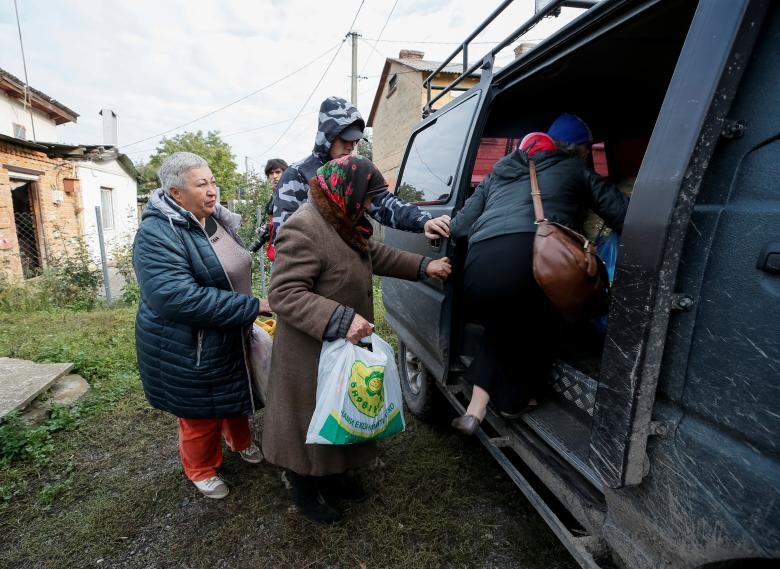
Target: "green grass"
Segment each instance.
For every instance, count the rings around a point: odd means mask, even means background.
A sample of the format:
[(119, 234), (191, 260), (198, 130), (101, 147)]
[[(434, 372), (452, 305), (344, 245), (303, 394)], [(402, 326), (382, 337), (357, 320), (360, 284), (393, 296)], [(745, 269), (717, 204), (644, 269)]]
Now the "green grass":
[[(290, 509), (290, 499), (273, 465), (250, 466), (228, 451), (221, 471), (231, 487), (231, 496), (221, 501), (205, 500), (184, 477), (178, 459), (175, 418), (150, 408), (143, 396), (135, 366), (132, 308), (107, 312), (0, 314), (0, 355), (44, 361), (72, 361), (93, 388), (76, 410), (58, 412), (44, 424), (48, 430), (36, 452), (15, 454), (0, 471), (0, 567), (37, 568), (84, 567), (125, 567), (473, 567), (568, 568), (576, 566), (532, 508), (477, 442), (456, 436), (448, 428), (426, 425), (409, 418), (407, 431), (380, 446), (380, 461), (362, 474), (371, 499), (348, 510), (345, 523), (331, 529), (315, 526)], [(377, 312), (377, 331), (390, 339), (380, 308)], [(256, 438), (262, 437), (262, 413), (252, 420)], [(16, 436), (24, 428), (16, 424)]]

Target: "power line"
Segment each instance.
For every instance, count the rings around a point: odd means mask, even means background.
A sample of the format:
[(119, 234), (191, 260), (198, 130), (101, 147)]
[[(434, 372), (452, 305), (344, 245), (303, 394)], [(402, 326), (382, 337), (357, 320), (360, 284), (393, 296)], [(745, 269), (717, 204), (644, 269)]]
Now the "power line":
[[(376, 45), (380, 40), (385, 29), (398, 3), (398, 0), (396, 0), (391, 9), (383, 25), (377, 38), (374, 43), (373, 51), (377, 51), (375, 49)], [(358, 75), (362, 75), (363, 71), (367, 65), (369, 60), (370, 60), (371, 54), (369, 54), (365, 61), (363, 66), (358, 74)]]
[(25, 53), (23, 45), (22, 32), (20, 22), (17, 0), (14, 0), (14, 3), (19, 39), (22, 57), (25, 80), (24, 93), (24, 105), (25, 109), (29, 104), (29, 110), (31, 122), (31, 127), (33, 138), (33, 142), (37, 140), (32, 109), (31, 97), (29, 95), (29, 84)]
[(340, 50), (343, 40), (340, 44), (330, 48), (313, 59), (301, 67), (278, 79), (231, 102), (187, 122), (148, 137), (138, 140), (124, 146), (126, 148), (134, 145), (169, 133), (199, 121), (205, 118), (221, 111), (263, 91), (281, 82), (307, 68), (322, 58), (335, 49)]
[(271, 151), (282, 139), (289, 131), (293, 125), (300, 116), (305, 107), (311, 99), (327, 73), (338, 55), (346, 39), (346, 35), (333, 57), (330, 61), (314, 87), (307, 98), (304, 103), (285, 129), (269, 148), (262, 153), (254, 156), (260, 157)]
[(298, 112), (290, 123), (272, 145), (263, 152), (254, 157), (261, 157), (269, 153), (284, 137), (289, 131), (313, 96), (337, 57), (355, 23), (366, 0), (362, 0), (349, 27), (347, 32), (344, 36), (335, 53), (328, 64), (323, 73), (301, 107)]
[(354, 26), (355, 23), (362, 8), (364, 4), (365, 0), (361, 0), (361, 3), (357, 10), (352, 22), (349, 27), (347, 33), (348, 33), (353, 30)]

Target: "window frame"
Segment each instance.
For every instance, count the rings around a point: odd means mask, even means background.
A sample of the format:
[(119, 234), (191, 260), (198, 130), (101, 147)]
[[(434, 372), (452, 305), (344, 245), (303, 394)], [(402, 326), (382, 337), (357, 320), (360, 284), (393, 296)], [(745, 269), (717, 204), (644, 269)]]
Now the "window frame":
[[(101, 226), (104, 231), (111, 231), (115, 229), (115, 222), (113, 198), (113, 188), (105, 186), (100, 186), (100, 195), (101, 217)], [(104, 195), (109, 197), (109, 201), (110, 203), (108, 208), (105, 207)], [(110, 225), (107, 225), (107, 221), (110, 221)]]
[(398, 88), (398, 73), (394, 73), (388, 80), (388, 91), (386, 97), (390, 97)]
[[(13, 133), (15, 138), (22, 140), (27, 140), (27, 130), (26, 126), (18, 123), (12, 123)], [(19, 135), (19, 131), (21, 132), (21, 136)]]
[[(475, 98), (474, 105), (480, 106), (481, 90), (476, 90), (472, 95), (463, 99), (458, 101), (454, 106), (437, 110), (430, 122), (421, 128), (413, 132), (407, 147), (403, 162), (403, 166), (399, 174), (397, 183), (394, 192), (403, 199), (405, 199), (403, 195), (398, 194), (399, 190), (404, 183), (410, 157), (415, 150), (415, 145), (420, 134), (425, 132), (434, 127), (443, 117), (469, 103), (472, 98)], [(449, 193), (446, 199), (441, 199), (412, 201), (408, 202), (418, 206), (443, 205), (450, 203), (458, 192), (456, 186), (458, 172), (456, 168), (451, 174), (451, 179), (448, 185)], [(471, 125), (480, 109), (476, 108), (472, 113), (468, 124)], [(464, 147), (460, 155), (461, 159), (466, 151)], [(421, 161), (423, 157), (419, 157)]]

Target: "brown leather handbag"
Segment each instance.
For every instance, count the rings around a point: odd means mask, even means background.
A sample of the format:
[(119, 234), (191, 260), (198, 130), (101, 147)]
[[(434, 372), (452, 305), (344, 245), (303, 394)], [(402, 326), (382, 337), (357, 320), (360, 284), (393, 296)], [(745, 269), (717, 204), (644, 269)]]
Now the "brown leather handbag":
[(535, 279), (547, 297), (566, 319), (572, 321), (586, 319), (604, 311), (607, 304), (609, 292), (609, 283), (606, 268), (596, 252), (594, 244), (582, 235), (561, 224), (552, 222), (545, 218), (534, 160), (529, 160), (531, 187), (531, 194), (537, 228), (534, 244), (533, 259), (533, 270)]

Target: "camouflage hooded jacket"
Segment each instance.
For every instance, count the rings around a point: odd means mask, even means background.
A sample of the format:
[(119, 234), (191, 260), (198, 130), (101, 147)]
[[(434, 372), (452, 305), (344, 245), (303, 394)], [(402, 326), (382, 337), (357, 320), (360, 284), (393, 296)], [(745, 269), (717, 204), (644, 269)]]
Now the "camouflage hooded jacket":
[[(343, 98), (330, 97), (321, 104), (319, 115), (319, 125), (313, 151), (309, 156), (286, 169), (279, 182), (274, 196), (273, 213), (274, 236), (278, 235), (279, 230), (289, 216), (308, 200), (309, 179), (315, 175), (318, 168), (328, 161), (332, 143), (348, 126), (357, 121), (363, 130), (365, 124), (357, 108)], [(407, 231), (422, 232), (425, 224), (432, 217), (429, 213), (420, 210), (417, 206), (405, 202), (386, 190), (377, 194), (368, 213), (380, 224)]]

